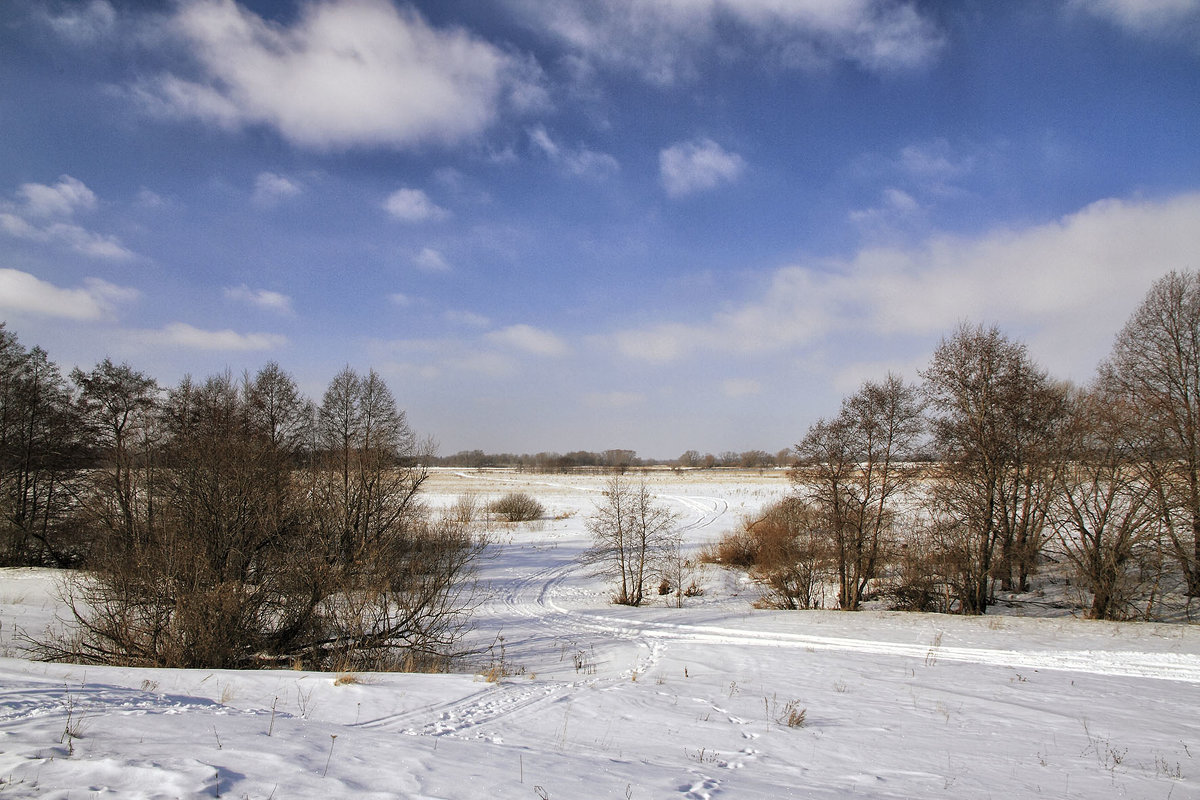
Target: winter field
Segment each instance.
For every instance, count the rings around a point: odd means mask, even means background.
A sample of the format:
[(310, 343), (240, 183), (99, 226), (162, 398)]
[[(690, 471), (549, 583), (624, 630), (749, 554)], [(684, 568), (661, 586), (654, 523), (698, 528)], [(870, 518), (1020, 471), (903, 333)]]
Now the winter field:
[[(38, 635), (58, 613), (53, 572), (5, 569), (0, 577), (0, 797), (91, 798), (745, 798), (1196, 798), (1200, 790), (1200, 630), (1191, 625), (1093, 622), (1065, 616), (1020, 617), (1005, 609), (977, 618), (893, 612), (778, 612), (753, 609), (755, 590), (737, 573), (706, 566), (697, 576), (706, 593), (674, 609), (655, 595), (649, 608), (612, 606), (611, 588), (578, 566), (588, 542), (586, 523), (605, 478), (441, 471), (428, 481), (430, 503), (446, 505), (471, 492), (484, 502), (512, 490), (530, 492), (547, 508), (543, 520), (493, 527), (491, 555), (480, 568), (486, 594), (470, 639), (481, 651), (471, 672), (449, 675), (122, 669), (45, 664), (24, 659), (15, 631)], [(664, 473), (649, 478), (653, 492), (680, 513), (688, 548), (703, 546), (789, 490), (784, 472)]]

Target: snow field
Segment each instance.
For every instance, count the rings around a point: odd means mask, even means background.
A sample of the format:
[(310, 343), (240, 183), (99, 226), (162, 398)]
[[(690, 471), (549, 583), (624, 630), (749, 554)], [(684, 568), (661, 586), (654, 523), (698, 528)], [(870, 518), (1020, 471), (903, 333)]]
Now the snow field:
[[(585, 523), (605, 479), (601, 477), (438, 472), (428, 485), (430, 503), (448, 504), (465, 492), (485, 501), (508, 491), (527, 491), (546, 505), (547, 517), (531, 524), (495, 526), (493, 553), (480, 567), (489, 596), (479, 610), (470, 640), (481, 649), (476, 674), (436, 675), (144, 670), (41, 664), (16, 657), (0, 659), (0, 796), (81, 797), (653, 798), (1200, 797), (1200, 632), (1187, 626), (1099, 623), (1072, 619), (968, 618), (889, 612), (772, 612), (752, 609), (753, 591), (739, 576), (709, 567), (699, 576), (707, 594), (672, 607), (625, 608), (609, 604), (610, 589), (578, 568), (577, 560), (587, 543)], [(664, 473), (650, 487), (681, 514), (689, 547), (711, 541), (787, 490), (786, 480), (771, 472), (713, 476)], [(22, 569), (0, 576), (0, 636), (8, 654), (19, 657), (13, 627), (41, 630), (56, 610), (50, 575)], [(788, 715), (802, 709), (805, 724), (789, 728)]]

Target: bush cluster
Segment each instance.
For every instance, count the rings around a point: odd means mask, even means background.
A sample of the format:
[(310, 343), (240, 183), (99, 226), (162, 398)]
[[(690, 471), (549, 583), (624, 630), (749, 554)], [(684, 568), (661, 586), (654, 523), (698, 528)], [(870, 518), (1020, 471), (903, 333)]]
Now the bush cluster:
[(522, 522), (533, 521), (541, 518), (545, 511), (543, 505), (529, 494), (521, 492), (511, 492), (494, 501), (487, 506), (488, 511), (508, 522)]
[(362, 669), (433, 665), (451, 653), (467, 616), (473, 564), (485, 543), (464, 515), (433, 515), (420, 500), (427, 449), (414, 435), (381, 377), (345, 369), (332, 380), (319, 405), (300, 395), (293, 379), (275, 363), (237, 381), (228, 373), (163, 389), (150, 377), (107, 359), (91, 371), (73, 370), (69, 385), (39, 347), (26, 351), (0, 322), (0, 565), (86, 566), (68, 579), (68, 598), (77, 624), (69, 638), (43, 643), (43, 656), (56, 659), (137, 666), (235, 668), (302, 663), (316, 667)]

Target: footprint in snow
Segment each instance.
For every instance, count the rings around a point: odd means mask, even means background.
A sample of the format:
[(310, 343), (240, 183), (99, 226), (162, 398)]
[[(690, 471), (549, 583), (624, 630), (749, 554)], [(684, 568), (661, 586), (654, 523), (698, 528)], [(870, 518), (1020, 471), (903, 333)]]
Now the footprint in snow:
[(714, 795), (720, 791), (720, 781), (714, 778), (706, 777), (700, 782), (689, 785), (680, 786), (679, 791), (689, 800), (710, 800)]

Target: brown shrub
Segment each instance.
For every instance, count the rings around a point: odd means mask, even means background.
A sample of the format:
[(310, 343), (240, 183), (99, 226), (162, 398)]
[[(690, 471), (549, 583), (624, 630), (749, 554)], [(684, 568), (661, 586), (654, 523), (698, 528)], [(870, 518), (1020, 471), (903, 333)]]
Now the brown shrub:
[(701, 553), (701, 560), (749, 569), (753, 577), (759, 581), (762, 594), (757, 604), (761, 607), (790, 609), (819, 607), (822, 603), (822, 584), (829, 570), (829, 547), (816, 512), (800, 498), (788, 497), (766, 508), (757, 519), (746, 520), (741, 529), (729, 532)]
[(532, 521), (541, 518), (545, 510), (542, 504), (527, 493), (512, 492), (493, 502), (487, 507), (489, 511), (509, 522), (519, 522)]

